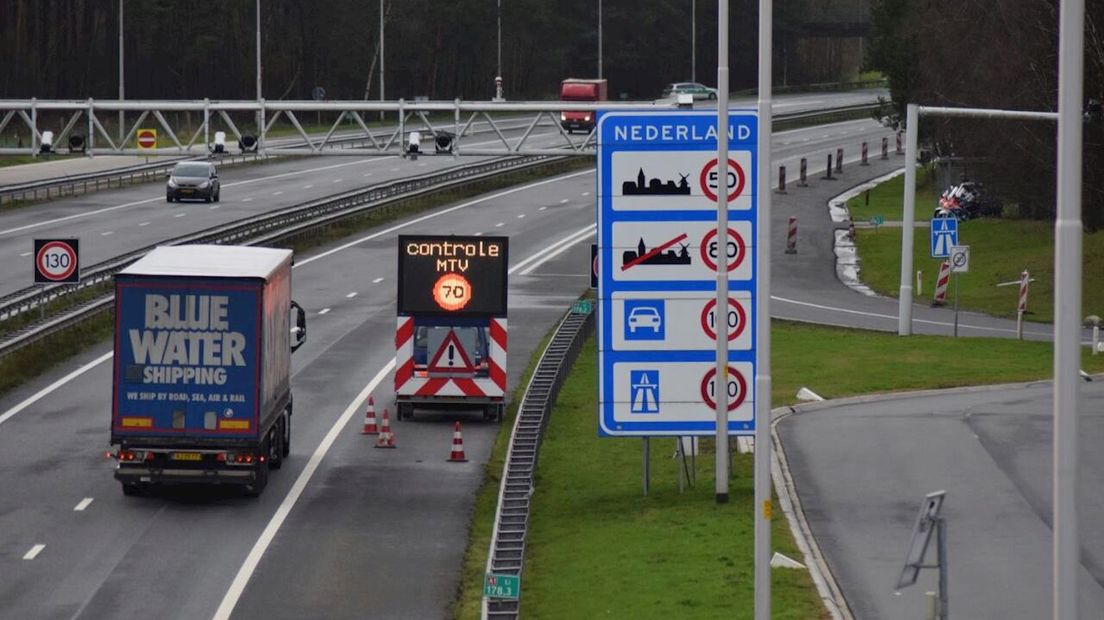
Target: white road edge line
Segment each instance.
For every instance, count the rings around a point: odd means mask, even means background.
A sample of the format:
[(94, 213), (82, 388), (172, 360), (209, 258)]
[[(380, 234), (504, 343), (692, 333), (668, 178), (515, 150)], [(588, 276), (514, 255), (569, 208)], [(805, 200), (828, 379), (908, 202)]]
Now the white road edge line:
[(23, 410), (54, 391), (70, 381), (110, 358), (113, 356), (113, 351), (109, 351), (51, 384), (13, 407), (7, 411), (0, 415), (0, 425)]
[(378, 277), (372, 280), (373, 285), (381, 282), (385, 279), (382, 277)]
[(396, 365), (393, 357), (373, 378), (348, 406), (323, 439), (317, 448), (247, 556), (214, 615), (213, 620), (229, 619), (246, 586), (264, 554), (326, 455), (344, 428), (359, 410), (368, 397), (377, 386)]
[(565, 244), (572, 244), (575, 237), (589, 233), (593, 233), (595, 229), (595, 224), (589, 224), (583, 228), (569, 234), (565, 238), (548, 245), (544, 250), (533, 255), (517, 263), (511, 271), (523, 269), (530, 263), (540, 259), (544, 256), (544, 252), (553, 252)]
[(331, 311), (331, 308), (324, 308), (318, 312), (318, 315), (324, 315)]
[(83, 511), (93, 502), (94, 498), (90, 497), (85, 497), (74, 507), (74, 511)]
[(582, 231), (567, 239), (562, 242), (559, 248), (555, 249), (549, 248), (549, 252), (522, 271), (520, 275), (529, 275), (543, 264), (561, 254), (578, 243), (596, 234), (596, 227), (591, 227), (591, 229)]
[(23, 556), (22, 560), (32, 560), (45, 548), (45, 544), (36, 544)]

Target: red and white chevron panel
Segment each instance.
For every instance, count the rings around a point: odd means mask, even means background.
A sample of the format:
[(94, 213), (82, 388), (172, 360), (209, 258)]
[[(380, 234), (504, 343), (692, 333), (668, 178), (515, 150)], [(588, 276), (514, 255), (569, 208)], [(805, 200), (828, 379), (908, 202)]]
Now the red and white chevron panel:
[(507, 350), (507, 319), (489, 318), (489, 352), (486, 376), (466, 377), (429, 377), (425, 370), (416, 370), (413, 355), (414, 333), (414, 317), (397, 317), (395, 393), (400, 396), (430, 397), (435, 396), (503, 397), (505, 393)]

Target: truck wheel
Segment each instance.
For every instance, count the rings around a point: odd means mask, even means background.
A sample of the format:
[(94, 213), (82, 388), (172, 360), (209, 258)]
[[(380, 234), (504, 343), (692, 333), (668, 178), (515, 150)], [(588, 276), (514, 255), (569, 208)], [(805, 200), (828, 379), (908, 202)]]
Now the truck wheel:
[(124, 482), (121, 485), (123, 494), (129, 497), (142, 495), (144, 491), (144, 487), (140, 484), (142, 483)]
[(259, 497), (267, 485), (269, 470), (269, 463), (259, 463), (256, 467), (256, 478), (253, 483), (246, 486), (246, 494), (250, 497)]
[(410, 403), (397, 402), (396, 405), (396, 416), (398, 420), (411, 419), (413, 415), (413, 405)]
[(291, 430), (290, 425), (290, 420), (291, 416), (289, 411), (284, 418), (283, 440), (282, 445), (282, 456), (285, 458), (290, 457)]
[(270, 434), (268, 444), (269, 448), (267, 453), (269, 468), (276, 471), (282, 467), (284, 435), (284, 419), (282, 416)]

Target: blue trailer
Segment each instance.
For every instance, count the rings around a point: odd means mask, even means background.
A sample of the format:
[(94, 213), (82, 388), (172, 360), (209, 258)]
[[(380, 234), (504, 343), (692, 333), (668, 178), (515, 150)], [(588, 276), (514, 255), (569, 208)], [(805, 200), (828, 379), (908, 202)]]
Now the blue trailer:
[[(158, 247), (115, 276), (115, 330), (111, 438), (117, 463), (115, 475), (127, 495), (138, 494), (151, 485), (181, 483), (235, 484), (244, 486), (249, 495), (260, 495), (267, 483), (269, 469), (278, 469), (290, 452), (293, 401), (289, 383), (291, 353), (306, 341), (305, 313), (291, 298), (292, 251), (266, 248), (194, 245)], [(291, 311), (296, 312), (295, 327), (291, 325)]]

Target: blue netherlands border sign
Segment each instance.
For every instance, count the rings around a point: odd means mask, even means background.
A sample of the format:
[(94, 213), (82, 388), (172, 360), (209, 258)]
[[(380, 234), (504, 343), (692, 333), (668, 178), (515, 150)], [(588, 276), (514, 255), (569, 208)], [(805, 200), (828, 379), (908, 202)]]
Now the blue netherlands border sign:
[[(728, 391), (730, 434), (754, 434), (755, 317), (757, 204), (756, 193), (758, 120), (754, 111), (732, 110), (729, 121), (730, 149), (728, 168), (717, 164), (715, 112), (677, 111), (603, 112), (598, 119), (598, 239), (599, 435), (610, 436), (714, 435), (716, 390)], [(716, 379), (716, 331), (726, 320), (729, 334), (728, 381), (721, 386)], [(720, 191), (728, 192), (729, 228), (723, 242), (717, 236), (717, 199)], [(728, 308), (721, 310), (716, 302), (716, 270), (726, 270), (729, 282)]]

